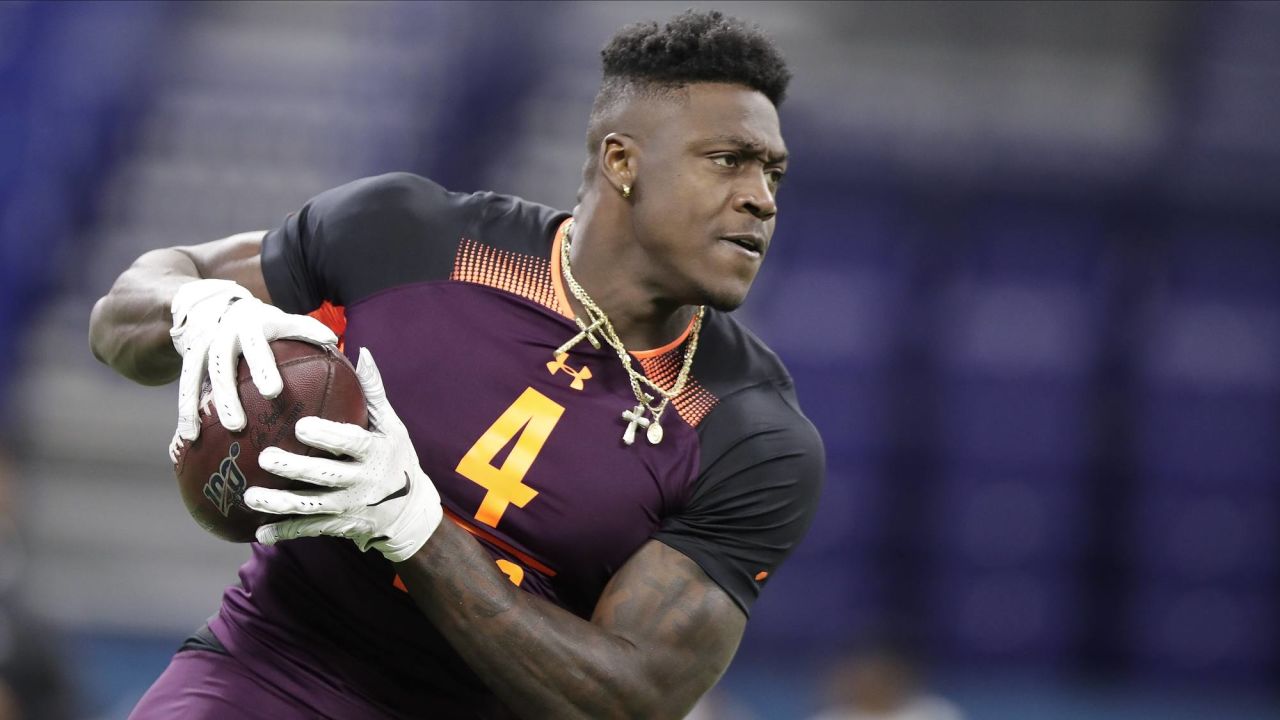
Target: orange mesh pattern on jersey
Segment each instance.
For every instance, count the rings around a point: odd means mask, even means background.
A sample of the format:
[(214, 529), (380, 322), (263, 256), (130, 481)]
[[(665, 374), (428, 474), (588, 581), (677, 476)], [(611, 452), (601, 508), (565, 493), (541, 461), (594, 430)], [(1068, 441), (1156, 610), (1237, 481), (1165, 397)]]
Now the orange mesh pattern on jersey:
[(455, 257), (455, 264), (450, 276), (452, 280), (481, 284), (515, 294), (557, 311), (558, 306), (550, 275), (550, 265), (548, 259), (497, 249), (463, 237), (459, 244)]
[[(671, 402), (680, 416), (691, 426), (695, 428), (718, 403), (718, 398), (700, 385), (694, 377), (690, 377), (682, 391)], [(642, 357), (638, 359), (645, 375), (660, 386), (667, 389), (674, 385), (683, 361), (683, 351), (678, 350), (651, 357)]]
[[(450, 280), (477, 283), (515, 294), (559, 312), (560, 307), (553, 284), (551, 264), (547, 259), (498, 249), (464, 237), (458, 245)], [(683, 335), (667, 347), (633, 354), (646, 376), (666, 389), (675, 383), (683, 357), (682, 348), (692, 326), (692, 322)], [(717, 405), (718, 399), (691, 377), (683, 390), (671, 403), (682, 418), (694, 428)], [(558, 241), (553, 250), (559, 250)]]

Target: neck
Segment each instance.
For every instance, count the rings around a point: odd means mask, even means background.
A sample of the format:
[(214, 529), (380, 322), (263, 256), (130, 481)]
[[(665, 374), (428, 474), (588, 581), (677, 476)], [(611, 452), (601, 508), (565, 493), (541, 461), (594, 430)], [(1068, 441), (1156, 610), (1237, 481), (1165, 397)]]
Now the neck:
[[(642, 350), (663, 346), (676, 339), (684, 332), (696, 311), (695, 307), (662, 297), (660, 290), (643, 273), (647, 263), (638, 245), (628, 232), (619, 232), (625, 225), (605, 221), (587, 210), (576, 215), (570, 238), (571, 244), (569, 259), (573, 276), (590, 297), (608, 317), (619, 337), (629, 350)], [(565, 294), (576, 316), (586, 318), (586, 310), (570, 291)]]

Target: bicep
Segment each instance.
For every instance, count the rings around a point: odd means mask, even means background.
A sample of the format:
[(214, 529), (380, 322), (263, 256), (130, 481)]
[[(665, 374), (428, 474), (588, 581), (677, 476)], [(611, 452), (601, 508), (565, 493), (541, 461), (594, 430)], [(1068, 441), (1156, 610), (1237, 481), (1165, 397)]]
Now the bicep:
[(650, 686), (661, 692), (664, 706), (680, 717), (719, 679), (735, 653), (745, 628), (746, 616), (733, 600), (697, 564), (680, 552), (658, 541), (649, 541), (627, 561), (608, 583), (594, 611), (592, 622), (634, 646), (643, 656), (643, 669)]
[(214, 278), (234, 281), (247, 289), (257, 298), (265, 302), (271, 302), (262, 268), (261, 255), (262, 242), (267, 231), (251, 231), (197, 245), (173, 248), (190, 259), (201, 278)]

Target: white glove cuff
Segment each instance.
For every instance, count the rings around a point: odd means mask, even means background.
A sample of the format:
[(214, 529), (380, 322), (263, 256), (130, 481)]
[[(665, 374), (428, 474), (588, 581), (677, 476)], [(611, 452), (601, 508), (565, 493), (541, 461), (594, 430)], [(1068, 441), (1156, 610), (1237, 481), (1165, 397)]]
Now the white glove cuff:
[(427, 541), (439, 526), (443, 518), (443, 509), (439, 503), (429, 501), (416, 504), (397, 520), (395, 528), (389, 534), (389, 539), (372, 544), (391, 562), (402, 562), (413, 556)]

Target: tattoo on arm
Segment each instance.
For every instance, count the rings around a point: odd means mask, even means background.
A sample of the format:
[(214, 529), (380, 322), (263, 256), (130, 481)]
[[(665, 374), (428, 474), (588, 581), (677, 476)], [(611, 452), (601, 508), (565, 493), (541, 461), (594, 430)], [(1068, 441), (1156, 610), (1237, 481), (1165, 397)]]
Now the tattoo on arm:
[(499, 572), (483, 548), (463, 531), (446, 521), (417, 556), (397, 567), (413, 599), (468, 663), (506, 704), (526, 718), (680, 718), (720, 677), (735, 652), (745, 626), (745, 614), (690, 558), (654, 540), (645, 545), (610, 579), (589, 622), (515, 587)]

